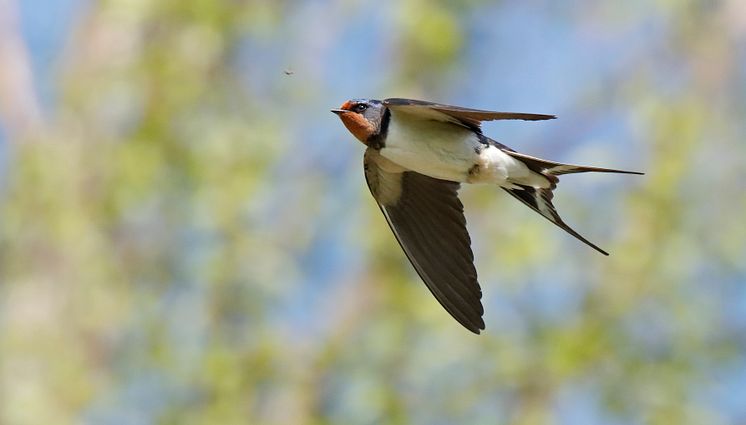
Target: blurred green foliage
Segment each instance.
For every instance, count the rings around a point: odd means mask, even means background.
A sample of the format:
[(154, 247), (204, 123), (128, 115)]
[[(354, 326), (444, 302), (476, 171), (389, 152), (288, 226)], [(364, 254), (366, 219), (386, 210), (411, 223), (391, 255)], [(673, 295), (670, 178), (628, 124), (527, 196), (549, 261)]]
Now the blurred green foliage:
[[(14, 137), (0, 205), (0, 422), (11, 424), (74, 423), (253, 424), (452, 423), (559, 424), (564, 406), (590, 406), (586, 423), (715, 424), (730, 421), (713, 400), (727, 390), (718, 380), (733, 367), (744, 367), (744, 325), (728, 301), (741, 290), (746, 274), (744, 102), (744, 56), (734, 53), (744, 42), (746, 23), (733, 17), (739, 1), (650, 1), (649, 12), (665, 22), (665, 55), (688, 73), (683, 89), (667, 90), (649, 56), (634, 58), (610, 79), (609, 87), (579, 94), (577, 102), (608, 105), (612, 98), (631, 110), (627, 119), (640, 144), (647, 176), (614, 188), (616, 212), (566, 195), (565, 213), (605, 237), (612, 256), (606, 259), (580, 248), (565, 256), (554, 229), (482, 187), (464, 192), (485, 296), (488, 332), (475, 338), (454, 323), (418, 282), (363, 187), (358, 148), (342, 176), (326, 173), (302, 161), (305, 130), (297, 128), (293, 117), (330, 107), (311, 65), (288, 77), (279, 66), (264, 84), (246, 84), (253, 74), (265, 75), (268, 65), (260, 58), (244, 57), (248, 45), (272, 50), (286, 37), (309, 46), (279, 54), (284, 62), (312, 63), (318, 44), (344, 36), (343, 30), (308, 21), (308, 28), (287, 28), (309, 2), (271, 1), (112, 1), (88, 4), (59, 66), (59, 99), (41, 128)], [(482, 1), (410, 0), (387, 4), (392, 51), (385, 87), (428, 98), (446, 92), (441, 83), (459, 78), (461, 53), (472, 40), (467, 20), (491, 4)], [(336, 281), (309, 288), (306, 260), (329, 223), (327, 203), (351, 176), (356, 193), (331, 221), (351, 220), (347, 243), (363, 255)], [(625, 27), (643, 15), (636, 7), (601, 1), (558, 12), (557, 19), (603, 36), (605, 27)], [(556, 315), (537, 306), (537, 294), (553, 285), (558, 296), (572, 294), (571, 306)], [(329, 15), (342, 22), (365, 8), (364, 2), (329, 2)], [(277, 182), (285, 167), (306, 166), (294, 174), (291, 190)], [(312, 304), (315, 321), (294, 317), (299, 304)], [(332, 116), (325, 117), (339, 139), (348, 138)]]

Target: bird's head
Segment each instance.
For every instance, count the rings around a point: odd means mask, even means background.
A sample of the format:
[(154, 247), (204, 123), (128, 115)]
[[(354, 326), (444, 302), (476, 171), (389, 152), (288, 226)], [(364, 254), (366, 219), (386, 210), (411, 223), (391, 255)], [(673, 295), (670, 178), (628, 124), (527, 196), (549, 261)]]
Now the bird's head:
[(339, 109), (332, 109), (331, 111), (339, 116), (346, 128), (359, 140), (366, 145), (369, 139), (380, 132), (381, 126), (386, 108), (381, 101), (372, 99), (355, 99), (344, 102)]

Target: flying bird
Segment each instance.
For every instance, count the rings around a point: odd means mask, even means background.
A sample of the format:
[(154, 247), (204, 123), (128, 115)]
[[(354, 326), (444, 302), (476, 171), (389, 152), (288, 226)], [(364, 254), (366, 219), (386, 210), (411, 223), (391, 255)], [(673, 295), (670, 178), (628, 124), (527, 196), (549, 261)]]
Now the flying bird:
[(442, 306), (463, 326), (477, 334), (485, 328), (481, 293), (462, 204), (457, 196), (461, 183), (484, 183), (496, 185), (568, 233), (604, 255), (609, 254), (579, 234), (564, 222), (552, 204), (553, 192), (562, 174), (593, 172), (644, 174), (639, 172), (558, 163), (520, 153), (484, 135), (481, 129), (481, 122), (496, 120), (525, 120), (532, 121), (554, 119), (555, 115), (488, 111), (408, 99), (390, 98), (382, 101), (373, 99), (352, 99), (333, 110), (354, 137), (367, 146), (364, 156), (364, 173), (369, 188), (400, 245), (418, 274)]

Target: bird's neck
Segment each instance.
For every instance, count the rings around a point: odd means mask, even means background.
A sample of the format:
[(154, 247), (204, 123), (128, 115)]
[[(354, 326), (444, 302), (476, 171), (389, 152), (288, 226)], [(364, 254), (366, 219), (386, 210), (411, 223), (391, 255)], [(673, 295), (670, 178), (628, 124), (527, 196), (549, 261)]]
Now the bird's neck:
[(385, 142), (391, 117), (391, 113), (389, 109), (385, 108), (377, 131), (366, 139), (365, 144), (370, 148), (378, 150), (382, 149), (385, 145)]

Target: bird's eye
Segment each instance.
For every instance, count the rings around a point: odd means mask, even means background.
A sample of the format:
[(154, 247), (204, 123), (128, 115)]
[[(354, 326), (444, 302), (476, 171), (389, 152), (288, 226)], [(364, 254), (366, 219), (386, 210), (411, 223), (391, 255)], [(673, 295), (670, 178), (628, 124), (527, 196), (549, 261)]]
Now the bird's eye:
[(367, 105), (365, 104), (358, 104), (354, 106), (354, 111), (360, 113), (366, 110), (367, 109)]

